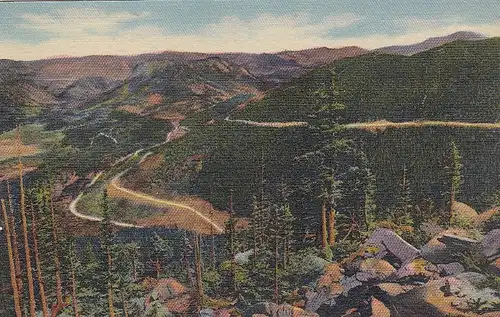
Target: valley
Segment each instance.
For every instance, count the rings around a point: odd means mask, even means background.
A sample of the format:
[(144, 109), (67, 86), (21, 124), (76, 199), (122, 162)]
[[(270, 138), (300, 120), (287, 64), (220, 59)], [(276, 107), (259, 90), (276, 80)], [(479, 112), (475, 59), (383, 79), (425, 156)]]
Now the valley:
[[(0, 60), (0, 196), (4, 205), (2, 226), (16, 231), (10, 251), (0, 246), (0, 262), (14, 273), (9, 281), (33, 287), (32, 294), (7, 286), (10, 277), (0, 275), (1, 287), (10, 291), (0, 297), (0, 315), (13, 316), (16, 305), (10, 293), (22, 296), (25, 309), (50, 310), (53, 316), (126, 317), (203, 316), (343, 317), (350, 316), (496, 316), (499, 305), (498, 248), (500, 192), (500, 54), (500, 38), (486, 38), (474, 33), (461, 32), (411, 45), (367, 50), (354, 46), (332, 49), (325, 47), (263, 54), (162, 52), (129, 56), (66, 57), (34, 61)], [(30, 277), (15, 266), (15, 248), (19, 267), (41, 275)]]

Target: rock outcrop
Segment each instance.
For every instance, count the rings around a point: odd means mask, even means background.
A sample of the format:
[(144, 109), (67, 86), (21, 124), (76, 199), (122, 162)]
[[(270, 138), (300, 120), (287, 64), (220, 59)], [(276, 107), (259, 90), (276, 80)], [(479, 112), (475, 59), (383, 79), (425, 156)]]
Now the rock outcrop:
[(330, 316), (334, 317), (349, 316), (441, 317), (448, 316), (487, 316), (496, 313), (500, 315), (500, 301), (499, 292), (487, 286), (488, 276), (466, 270), (475, 259), (469, 257), (478, 254), (491, 261), (489, 270), (498, 274), (500, 265), (499, 244), (500, 230), (494, 230), (486, 234), (482, 241), (471, 239), (467, 231), (460, 229), (448, 229), (435, 235), (420, 251), (389, 229), (377, 229), (361, 248), (339, 264), (335, 263), (325, 265), (323, 273), (317, 281), (315, 289), (307, 289), (302, 301), (304, 310), (317, 313), (321, 316)]

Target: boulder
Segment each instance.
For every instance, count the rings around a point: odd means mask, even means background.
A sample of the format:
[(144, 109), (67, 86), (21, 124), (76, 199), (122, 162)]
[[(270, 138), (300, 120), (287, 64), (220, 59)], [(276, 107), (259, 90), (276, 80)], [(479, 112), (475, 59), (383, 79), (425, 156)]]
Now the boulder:
[(221, 309), (215, 310), (211, 308), (203, 308), (199, 313), (199, 317), (231, 317), (231, 312), (226, 309)]
[(333, 297), (340, 295), (343, 291), (343, 286), (339, 283), (343, 275), (343, 269), (340, 268), (339, 264), (335, 263), (332, 263), (325, 266), (323, 275), (319, 279), (315, 288), (319, 289), (325, 287), (329, 290), (330, 295)]
[(192, 295), (189, 293), (188, 289), (176, 280), (172, 278), (158, 280), (154, 288), (146, 299), (145, 305), (147, 310), (151, 306), (153, 302), (159, 303), (170, 312), (175, 313), (186, 313), (190, 308), (193, 301)]
[(235, 254), (234, 259), (237, 264), (242, 265), (249, 263), (250, 258), (254, 253), (254, 249), (250, 249), (250, 250), (243, 252), (242, 252)]
[(496, 260), (491, 263), (490, 262), (489, 268), (491, 272), (495, 274), (500, 275), (500, 258), (497, 258)]
[(357, 280), (355, 275), (348, 277), (344, 276), (342, 277), (340, 282), (343, 288), (343, 292), (342, 295), (347, 296), (348, 296), (349, 291), (355, 288), (364, 285), (359, 281)]
[(252, 308), (251, 316), (258, 315), (262, 315), (272, 317), (318, 317), (318, 314), (295, 307), (287, 304), (283, 304), (279, 305), (271, 302), (264, 302), (256, 305)]
[(447, 229), (442, 227), (437, 224), (430, 222), (423, 222), (420, 226), (420, 230), (427, 234), (430, 237), (432, 237), (442, 232)]
[(396, 272), (396, 269), (388, 262), (384, 260), (375, 258), (370, 258), (363, 260), (360, 264), (359, 271), (356, 275), (356, 279), (361, 282), (376, 281), (380, 281), (384, 280)]
[(483, 225), (494, 217), (496, 217), (499, 213), (500, 215), (500, 207), (497, 207), (481, 213), (474, 219), (474, 224), (475, 226), (479, 226)]
[(397, 283), (381, 283), (376, 285), (377, 289), (378, 287), (377, 293), (385, 297), (393, 297), (405, 293), (410, 290), (414, 288), (414, 286), (410, 285), (404, 285)]
[(438, 241), (442, 242), (443, 243), (449, 248), (454, 249), (458, 251), (463, 250), (471, 250), (474, 246), (478, 244), (478, 241), (476, 240), (465, 237), (455, 235), (451, 234), (445, 234), (440, 237), (438, 237)]
[(371, 309), (372, 313), (371, 317), (391, 317), (391, 313), (389, 309), (382, 302), (377, 299), (373, 297), (371, 299)]
[(454, 201), (452, 205), (452, 217), (459, 219), (462, 219), (468, 222), (472, 222), (477, 218), (478, 214), (473, 208), (464, 203), (460, 202)]
[(437, 268), (440, 275), (443, 276), (457, 275), (465, 271), (464, 267), (461, 263), (457, 262), (451, 262), (453, 263), (441, 264), (437, 264)]
[(308, 291), (305, 296), (306, 296), (306, 301), (305, 308), (307, 311), (316, 312), (322, 305), (332, 306), (336, 304), (336, 300), (332, 296), (327, 288), (323, 288), (316, 291)]
[(357, 308), (350, 308), (352, 309), (348, 309), (341, 317), (360, 317), (362, 316), (360, 312), (359, 312)]
[(312, 255), (308, 255), (302, 259), (297, 267), (299, 268), (299, 271), (295, 273), (297, 281), (303, 285), (310, 284), (314, 283), (324, 272), (325, 267), (331, 262), (317, 256)]
[(423, 258), (435, 264), (443, 264), (456, 262), (460, 259), (459, 254), (465, 252), (468, 246), (475, 245), (475, 240), (468, 239), (470, 234), (466, 229), (450, 228), (433, 237), (430, 241), (421, 248), (421, 254)]
[(438, 268), (433, 264), (422, 258), (416, 258), (411, 261), (400, 268), (392, 277), (396, 279), (410, 278), (415, 280), (426, 281), (430, 279), (437, 278), (438, 276)]
[(479, 273), (470, 272), (466, 272), (450, 277), (445, 277), (427, 282), (425, 285), (415, 288), (407, 292), (391, 298), (391, 310), (393, 306), (394, 316), (430, 317), (459, 316), (479, 316), (478, 314), (471, 311), (470, 303), (476, 300), (480, 299), (485, 302), (481, 305), (480, 309), (492, 308), (496, 303), (500, 303), (497, 293), (493, 290), (483, 286), (487, 277)]
[(398, 259), (401, 263), (405, 263), (411, 260), (420, 255), (420, 251), (407, 242), (393, 231), (389, 229), (383, 228), (377, 228), (372, 234), (369, 239), (366, 239), (365, 246), (375, 246), (380, 249), (378, 257), (383, 257), (385, 252), (389, 253)]
[(496, 229), (489, 232), (484, 236), (480, 246), (481, 250), (481, 252), (488, 260), (492, 261), (498, 258), (500, 258), (500, 229)]

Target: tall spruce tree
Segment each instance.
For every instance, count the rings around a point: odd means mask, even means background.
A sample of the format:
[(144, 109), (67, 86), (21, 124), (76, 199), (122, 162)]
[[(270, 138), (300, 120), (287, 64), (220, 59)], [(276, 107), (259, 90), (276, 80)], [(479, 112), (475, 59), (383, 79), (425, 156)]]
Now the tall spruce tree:
[(450, 151), (448, 168), (449, 194), (449, 202), (448, 200), (449, 208), (449, 219), (451, 219), (453, 212), (453, 205), (456, 200), (456, 196), (460, 193), (460, 188), (463, 181), (461, 172), (462, 168), (461, 157), (459, 150), (455, 142), (453, 141), (451, 142)]
[(108, 311), (109, 317), (115, 317), (114, 298), (114, 283), (115, 283), (113, 271), (113, 254), (115, 242), (115, 236), (111, 221), (111, 214), (108, 196), (105, 189), (103, 193), (101, 205), (101, 211), (103, 219), (101, 222), (100, 237), (102, 250), (105, 257), (105, 266), (104, 275), (107, 286), (107, 295)]

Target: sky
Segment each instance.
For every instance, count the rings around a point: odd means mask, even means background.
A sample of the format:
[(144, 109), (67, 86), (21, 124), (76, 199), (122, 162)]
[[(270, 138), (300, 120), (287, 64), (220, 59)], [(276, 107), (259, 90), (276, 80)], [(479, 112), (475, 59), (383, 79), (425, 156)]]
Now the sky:
[(248, 0), (162, 0), (91, 2), (74, 1), (40, 2), (4, 2), (0, 0), (0, 58), (30, 60), (61, 56), (77, 56), (106, 54), (125, 55), (163, 51), (228, 52), (270, 52), (326, 46), (333, 48), (354, 45), (369, 49), (390, 45), (413, 44), (429, 37), (446, 35), (458, 31), (474, 31), (489, 36), (500, 36), (500, 0), (335, 0), (298, 1)]

